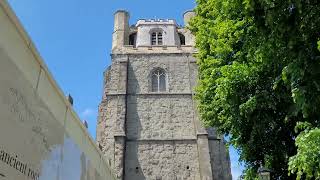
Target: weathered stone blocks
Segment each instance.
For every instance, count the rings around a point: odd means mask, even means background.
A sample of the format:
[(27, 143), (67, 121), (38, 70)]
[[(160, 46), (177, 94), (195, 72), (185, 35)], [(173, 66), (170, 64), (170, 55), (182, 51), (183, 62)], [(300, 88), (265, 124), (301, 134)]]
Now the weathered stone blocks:
[(195, 129), (194, 127), (193, 120), (194, 116), (193, 111), (193, 107), (189, 105), (192, 104), (192, 99), (191, 95), (141, 95), (137, 96), (128, 96), (127, 137), (129, 139), (156, 139), (160, 140), (179, 139), (196, 139)]
[(138, 142), (134, 141), (127, 142), (126, 161), (126, 172), (125, 179), (155, 179), (160, 178), (163, 180), (173, 180), (177, 179), (190, 180), (200, 179), (199, 169), (198, 154), (196, 141), (142, 141)]

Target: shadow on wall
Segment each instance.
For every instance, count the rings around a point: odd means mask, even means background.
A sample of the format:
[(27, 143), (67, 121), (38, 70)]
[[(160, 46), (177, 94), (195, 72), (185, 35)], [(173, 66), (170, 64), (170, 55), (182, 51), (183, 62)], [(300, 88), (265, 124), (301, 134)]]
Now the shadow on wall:
[[(140, 163), (138, 158), (139, 154), (139, 144), (137, 140), (141, 137), (141, 131), (142, 127), (141, 122), (141, 117), (139, 117), (137, 103), (137, 95), (128, 95), (127, 100), (127, 115), (126, 120), (127, 126), (126, 124), (127, 139), (125, 157), (125, 179), (136, 180), (145, 180), (146, 178), (143, 172), (142, 167)], [(127, 91), (134, 94), (140, 89), (139, 84), (134, 72), (133, 68), (129, 62), (128, 71), (128, 87), (135, 89)]]

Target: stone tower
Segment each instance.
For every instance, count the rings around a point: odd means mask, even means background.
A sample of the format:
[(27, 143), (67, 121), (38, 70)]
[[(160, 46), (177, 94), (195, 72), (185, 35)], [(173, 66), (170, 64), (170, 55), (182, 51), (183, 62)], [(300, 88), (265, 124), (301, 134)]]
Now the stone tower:
[[(102, 101), (99, 107), (99, 118), (97, 128), (97, 140), (103, 151), (109, 159), (109, 163), (114, 169), (119, 179), (126, 180), (231, 180), (230, 161), (223, 139), (215, 133), (214, 129), (204, 129), (200, 123), (193, 97), (197, 78), (197, 68), (196, 61), (193, 56), (196, 52), (194, 45), (194, 38), (186, 28), (178, 26), (175, 20), (152, 19), (148, 20), (141, 19), (135, 25), (129, 26), (129, 15), (127, 11), (120, 10), (115, 13), (112, 53), (112, 65), (104, 72), (104, 88)], [(185, 26), (195, 12), (189, 11), (184, 14)]]

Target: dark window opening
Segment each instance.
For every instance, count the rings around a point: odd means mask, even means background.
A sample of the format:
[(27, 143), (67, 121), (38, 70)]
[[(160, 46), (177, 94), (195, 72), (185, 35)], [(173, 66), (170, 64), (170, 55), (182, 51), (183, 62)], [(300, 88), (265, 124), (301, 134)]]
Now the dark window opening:
[(152, 45), (156, 45), (157, 43), (157, 33), (153, 32), (155, 33), (152, 33), (151, 39)]
[(163, 43), (162, 37), (162, 33), (160, 31), (158, 34), (158, 45), (162, 45)]
[(180, 43), (180, 45), (186, 45), (185, 42), (185, 36), (181, 33), (179, 33)]
[(129, 45), (133, 45), (135, 48), (136, 44), (136, 41), (137, 33), (132, 33), (131, 35), (130, 33), (129, 40)]

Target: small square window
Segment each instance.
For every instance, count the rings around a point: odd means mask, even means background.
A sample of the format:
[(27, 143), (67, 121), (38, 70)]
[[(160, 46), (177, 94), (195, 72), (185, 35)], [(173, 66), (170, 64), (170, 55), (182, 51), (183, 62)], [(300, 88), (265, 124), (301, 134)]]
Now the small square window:
[(151, 45), (163, 45), (163, 41), (162, 32), (153, 32), (151, 35)]

